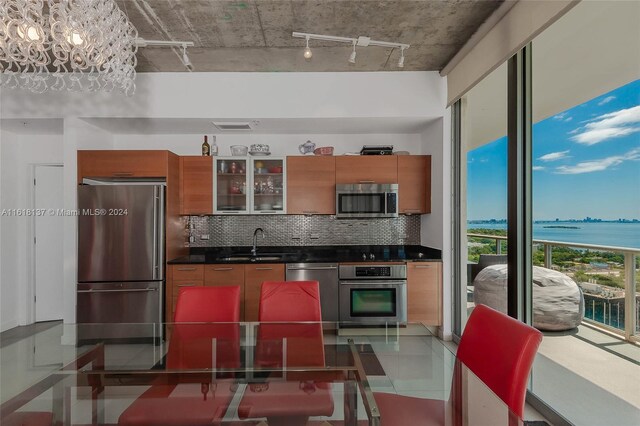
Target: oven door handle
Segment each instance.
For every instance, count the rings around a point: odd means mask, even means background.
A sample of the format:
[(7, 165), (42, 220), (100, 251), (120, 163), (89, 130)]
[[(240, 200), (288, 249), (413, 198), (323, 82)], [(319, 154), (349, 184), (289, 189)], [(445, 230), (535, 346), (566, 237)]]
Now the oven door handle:
[(380, 287), (401, 286), (406, 286), (406, 280), (391, 280), (369, 281), (345, 281), (341, 280), (339, 285), (347, 285), (361, 287), (365, 286), (368, 287)]

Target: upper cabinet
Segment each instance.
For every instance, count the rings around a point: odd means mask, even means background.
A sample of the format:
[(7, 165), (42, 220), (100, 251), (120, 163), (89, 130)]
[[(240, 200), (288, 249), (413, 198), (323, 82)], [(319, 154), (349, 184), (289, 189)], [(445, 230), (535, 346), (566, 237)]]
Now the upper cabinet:
[(287, 214), (336, 214), (335, 204), (336, 194), (335, 190), (336, 178), (336, 157), (330, 156), (293, 156), (287, 158)]
[(343, 184), (372, 183), (378, 184), (398, 183), (398, 164), (397, 160), (398, 156), (390, 155), (386, 156), (340, 156), (335, 158), (336, 164), (336, 184)]
[(181, 215), (204, 215), (213, 213), (213, 158), (205, 156), (182, 156), (180, 159), (181, 202)]
[(407, 156), (397, 156), (399, 195), (399, 214), (423, 214), (431, 212), (431, 156), (421, 155)]
[(283, 214), (286, 210), (285, 202), (286, 198), (286, 163), (284, 158), (246, 157), (217, 157), (215, 161), (214, 204), (213, 208), (216, 214), (245, 214), (250, 213)]
[(81, 183), (82, 179), (86, 177), (108, 177), (117, 178), (140, 177), (167, 177), (168, 169), (168, 161), (169, 151), (163, 150), (98, 150), (84, 151), (80, 150), (77, 152), (78, 158), (78, 183)]

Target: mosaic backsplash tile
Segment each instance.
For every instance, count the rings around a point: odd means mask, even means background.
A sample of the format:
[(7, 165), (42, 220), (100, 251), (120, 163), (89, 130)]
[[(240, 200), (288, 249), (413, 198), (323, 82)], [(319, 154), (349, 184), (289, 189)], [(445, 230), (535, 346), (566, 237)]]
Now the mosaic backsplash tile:
[[(185, 244), (191, 247), (250, 246), (254, 230), (259, 227), (265, 231), (265, 239), (260, 238), (259, 244), (263, 246), (381, 245), (420, 245), (420, 216), (401, 216), (397, 218), (371, 219), (336, 219), (335, 216), (323, 215), (306, 216), (302, 215), (284, 215), (256, 216), (248, 215), (246, 216), (191, 216), (185, 219), (185, 241), (189, 241), (189, 234), (194, 238), (194, 242)], [(201, 239), (208, 235), (209, 239)]]

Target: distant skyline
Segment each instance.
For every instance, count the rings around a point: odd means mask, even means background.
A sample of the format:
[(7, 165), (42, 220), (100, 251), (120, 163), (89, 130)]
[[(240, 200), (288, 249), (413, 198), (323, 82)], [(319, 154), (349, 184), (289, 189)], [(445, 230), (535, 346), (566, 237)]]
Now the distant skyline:
[[(588, 217), (610, 220), (640, 218), (640, 79), (534, 124), (533, 132), (533, 220), (578, 219)], [(467, 214), (469, 220), (501, 219), (507, 216), (506, 192), (507, 180), (507, 137), (503, 137), (467, 153)]]

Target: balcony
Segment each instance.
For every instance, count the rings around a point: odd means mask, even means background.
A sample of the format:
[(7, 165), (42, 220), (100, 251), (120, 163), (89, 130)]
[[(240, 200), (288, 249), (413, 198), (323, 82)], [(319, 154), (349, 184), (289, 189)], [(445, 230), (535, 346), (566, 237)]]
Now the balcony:
[[(585, 315), (581, 325), (575, 329), (561, 332), (546, 332), (533, 368), (531, 391), (543, 400), (554, 401), (554, 409), (574, 424), (589, 425), (612, 424), (640, 424), (640, 397), (638, 377), (640, 377), (640, 307), (640, 295), (637, 281), (638, 263), (640, 253), (638, 249), (542, 240), (534, 240), (533, 254), (534, 264), (559, 271), (571, 277), (582, 289), (585, 301)], [(468, 233), (470, 252), (490, 251), (494, 254), (506, 254), (506, 236)], [(582, 254), (582, 259), (602, 258), (601, 261), (578, 262), (574, 260), (575, 253)], [(469, 310), (473, 305), (473, 285), (467, 286)]]
[[(534, 265), (559, 271), (571, 277), (583, 291), (585, 302), (585, 314), (583, 322), (616, 334), (631, 342), (640, 343), (640, 289), (636, 280), (640, 250), (632, 248), (595, 245), (542, 240), (533, 240), (533, 261)], [(506, 236), (467, 233), (469, 241), (475, 244), (490, 245), (496, 255), (506, 253)], [(573, 257), (565, 252), (562, 256), (553, 257), (554, 249), (571, 249), (574, 253)], [(576, 260), (575, 253), (583, 253), (582, 258), (599, 260), (585, 263)], [(472, 286), (467, 290), (472, 293)]]

